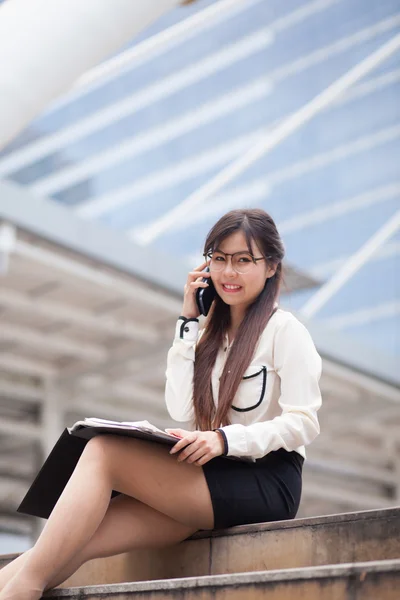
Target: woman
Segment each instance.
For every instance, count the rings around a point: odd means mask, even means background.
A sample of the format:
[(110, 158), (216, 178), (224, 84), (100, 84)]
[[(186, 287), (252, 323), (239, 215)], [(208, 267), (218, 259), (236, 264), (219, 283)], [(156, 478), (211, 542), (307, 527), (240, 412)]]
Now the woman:
[[(140, 547), (160, 547), (182, 541), (200, 529), (211, 529), (247, 523), (294, 518), (300, 502), (302, 465), (305, 455), (304, 449), (319, 433), (317, 414), (321, 401), (318, 383), (321, 371), (321, 360), (306, 328), (290, 313), (279, 308), (277, 303), (282, 277), (283, 246), (272, 218), (263, 210), (233, 210), (220, 219), (210, 232), (205, 243), (206, 262), (190, 273), (185, 287), (182, 314), (178, 321), (173, 345), (168, 355), (166, 401), (171, 417), (179, 421), (191, 421), (194, 430), (168, 429), (182, 438), (171, 449), (141, 440), (109, 436), (97, 436), (88, 443), (76, 468), (35, 546), (0, 572), (0, 600), (37, 600), (45, 590), (60, 584), (88, 559), (116, 554)], [(195, 298), (196, 289), (210, 285), (202, 281), (203, 277), (211, 277), (217, 293), (204, 329), (198, 334), (198, 310)], [(112, 489), (122, 493), (110, 502)], [(208, 264), (210, 273), (202, 272)]]

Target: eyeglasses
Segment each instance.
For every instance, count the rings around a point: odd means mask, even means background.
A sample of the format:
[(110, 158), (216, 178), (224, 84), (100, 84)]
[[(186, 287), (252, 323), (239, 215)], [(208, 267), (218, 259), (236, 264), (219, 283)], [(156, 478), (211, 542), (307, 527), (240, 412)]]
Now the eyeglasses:
[(231, 257), (232, 268), (239, 274), (247, 274), (257, 265), (257, 261), (272, 257), (255, 257), (251, 254), (247, 252), (240, 252), (229, 254), (219, 251), (208, 253), (204, 255), (206, 259), (210, 272), (215, 272), (222, 271), (225, 267), (227, 263), (227, 256)]

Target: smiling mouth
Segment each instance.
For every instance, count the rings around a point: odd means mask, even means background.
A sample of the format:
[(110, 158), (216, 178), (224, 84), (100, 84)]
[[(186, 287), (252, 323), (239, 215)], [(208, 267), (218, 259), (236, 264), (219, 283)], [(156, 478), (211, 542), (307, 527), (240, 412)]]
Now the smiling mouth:
[(242, 288), (242, 286), (239, 286), (231, 284), (222, 284), (222, 287), (224, 291), (228, 293), (232, 293), (239, 292)]

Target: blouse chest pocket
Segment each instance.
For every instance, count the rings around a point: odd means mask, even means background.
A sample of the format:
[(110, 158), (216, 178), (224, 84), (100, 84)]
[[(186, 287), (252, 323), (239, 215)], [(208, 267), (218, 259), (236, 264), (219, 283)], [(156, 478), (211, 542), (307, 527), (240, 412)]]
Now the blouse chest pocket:
[(262, 402), (266, 393), (267, 377), (267, 367), (264, 365), (251, 365), (245, 372), (231, 408), (238, 412), (247, 412), (256, 409)]

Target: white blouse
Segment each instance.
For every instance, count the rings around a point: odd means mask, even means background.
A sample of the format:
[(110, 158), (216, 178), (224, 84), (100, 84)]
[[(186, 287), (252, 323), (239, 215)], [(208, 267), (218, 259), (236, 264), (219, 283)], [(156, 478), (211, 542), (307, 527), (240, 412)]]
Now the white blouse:
[[(320, 432), (317, 413), (321, 405), (319, 382), (321, 374), (321, 359), (306, 327), (290, 312), (278, 308), (269, 321), (257, 345), (252, 361), (245, 373), (228, 414), (232, 424), (220, 428), (227, 444), (227, 455), (254, 460), (280, 448), (297, 452), (305, 457), (305, 446), (311, 443)], [(196, 344), (200, 334), (198, 320), (179, 318), (176, 327), (176, 332), (172, 347), (168, 352), (166, 378), (166, 403), (170, 416), (177, 421), (190, 421), (190, 429), (195, 430), (195, 418), (193, 402), (193, 370)], [(218, 403), (219, 381), (230, 348), (227, 337), (218, 354), (212, 374), (212, 388), (214, 403)]]

